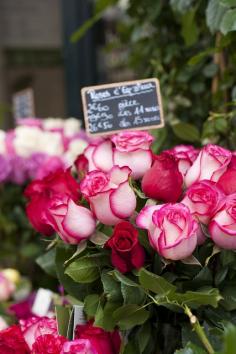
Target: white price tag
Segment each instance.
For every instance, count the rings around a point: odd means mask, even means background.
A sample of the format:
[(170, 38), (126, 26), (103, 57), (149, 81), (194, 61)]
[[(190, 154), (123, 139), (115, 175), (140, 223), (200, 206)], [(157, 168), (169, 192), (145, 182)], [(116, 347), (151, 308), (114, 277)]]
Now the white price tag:
[(47, 315), (49, 311), (52, 301), (53, 293), (49, 290), (41, 288), (37, 291), (37, 293), (32, 308), (32, 313), (38, 316), (42, 317)]

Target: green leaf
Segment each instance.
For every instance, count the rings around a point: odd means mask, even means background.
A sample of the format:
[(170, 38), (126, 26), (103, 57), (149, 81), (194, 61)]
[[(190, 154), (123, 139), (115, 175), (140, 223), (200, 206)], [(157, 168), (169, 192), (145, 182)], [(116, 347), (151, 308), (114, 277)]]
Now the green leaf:
[(236, 326), (232, 325), (233, 324), (228, 324), (225, 330), (224, 339), (224, 349), (223, 354), (231, 354), (235, 353), (236, 343)]
[(66, 259), (65, 265), (66, 265), (71, 262), (71, 261), (75, 259), (86, 249), (87, 245), (87, 241), (85, 240), (86, 241), (81, 241), (79, 245), (78, 244), (77, 249), (75, 253), (67, 260)]
[(102, 285), (103, 283), (104, 292), (106, 295), (108, 300), (111, 301), (118, 301), (122, 300), (122, 296), (120, 287), (120, 283), (115, 280), (112, 275), (105, 271), (103, 271), (101, 277)]
[(236, 6), (236, 0), (220, 0), (220, 3), (223, 5), (228, 6), (226, 7)]
[(136, 341), (137, 342), (139, 347), (140, 353), (143, 353), (148, 343), (151, 338), (151, 326), (150, 322), (146, 322), (140, 327), (137, 333), (136, 338), (137, 338)]
[(95, 13), (99, 12), (104, 11), (109, 7), (114, 5), (119, 1), (117, 0), (96, 0), (95, 7)]
[(182, 16), (181, 21), (182, 26), (181, 33), (181, 34), (184, 39), (185, 43), (187, 47), (193, 45), (198, 39), (199, 33), (199, 29), (195, 21), (195, 17), (196, 9), (191, 9)]
[(149, 316), (149, 312), (143, 308), (133, 304), (128, 304), (130, 305), (125, 305), (117, 309), (113, 314), (113, 316), (120, 328), (120, 329), (125, 330), (131, 329), (134, 326), (143, 324), (147, 320)]
[(94, 234), (90, 237), (90, 241), (96, 245), (103, 246), (109, 239), (109, 237), (105, 234), (104, 233), (97, 230), (96, 230)]
[(225, 13), (227, 9), (227, 7), (221, 4), (219, 0), (210, 0), (207, 7), (206, 12), (206, 21), (209, 28), (212, 33), (214, 33), (220, 29), (220, 26)]
[(189, 342), (185, 347), (185, 348), (175, 351), (175, 353), (173, 354), (207, 354), (207, 352), (203, 349), (202, 348), (197, 346), (194, 344)]
[(188, 123), (178, 123), (171, 126), (175, 135), (182, 140), (190, 142), (200, 141), (200, 133), (198, 129), (193, 125)]
[(99, 299), (100, 299), (99, 295), (95, 294), (91, 294), (87, 296), (86, 297), (84, 301), (84, 310), (86, 314), (89, 318), (94, 318), (97, 311), (99, 303)]
[(56, 305), (55, 308), (57, 324), (58, 331), (59, 335), (66, 337), (67, 336), (67, 332), (70, 316), (70, 312), (71, 312), (69, 308), (64, 306)]
[(56, 277), (56, 269), (55, 265), (56, 249), (54, 248), (49, 251), (50, 252), (45, 253), (36, 259), (36, 263), (48, 274), (54, 277)]
[(165, 295), (173, 293), (176, 291), (176, 286), (173, 285), (166, 280), (162, 277), (154, 274), (150, 272), (143, 268), (139, 271), (139, 279), (140, 283), (145, 289), (150, 290), (156, 294)]
[(139, 284), (138, 284), (121, 273), (117, 270), (115, 270), (110, 274), (113, 274), (117, 280), (118, 280), (125, 285), (133, 287), (139, 287)]
[(109, 302), (109, 301), (105, 304), (104, 308), (103, 308), (100, 303), (95, 316), (95, 323), (94, 321), (95, 326), (101, 327), (108, 331), (112, 331), (116, 325), (116, 321), (113, 316), (113, 313), (120, 307), (120, 303)]
[(214, 288), (212, 288), (208, 290), (196, 291), (197, 292), (192, 291), (188, 291), (185, 293), (181, 294), (177, 293), (170, 296), (171, 299), (176, 301), (180, 304), (183, 305), (187, 305), (192, 308), (197, 308), (200, 306), (205, 305), (209, 305), (213, 307), (217, 307), (219, 302), (222, 298), (220, 294), (218, 289)]
[(225, 35), (230, 32), (236, 30), (236, 9), (233, 9), (229, 10), (225, 13), (221, 23), (220, 28), (221, 32)]
[(145, 294), (143, 290), (139, 288), (135, 288), (131, 286), (128, 286), (122, 283), (121, 284), (121, 292), (123, 296), (124, 302), (124, 304), (142, 304), (145, 298)]

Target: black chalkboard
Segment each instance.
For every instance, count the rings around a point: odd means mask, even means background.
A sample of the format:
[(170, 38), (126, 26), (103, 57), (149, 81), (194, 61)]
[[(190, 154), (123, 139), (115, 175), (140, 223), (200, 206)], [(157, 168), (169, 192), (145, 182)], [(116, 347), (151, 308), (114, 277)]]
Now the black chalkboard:
[(159, 81), (153, 77), (149, 79), (130, 81), (111, 84), (101, 85), (82, 88), (82, 96), (85, 124), (87, 133), (91, 135), (102, 135), (124, 130), (129, 130), (161, 128), (164, 124), (161, 99)]

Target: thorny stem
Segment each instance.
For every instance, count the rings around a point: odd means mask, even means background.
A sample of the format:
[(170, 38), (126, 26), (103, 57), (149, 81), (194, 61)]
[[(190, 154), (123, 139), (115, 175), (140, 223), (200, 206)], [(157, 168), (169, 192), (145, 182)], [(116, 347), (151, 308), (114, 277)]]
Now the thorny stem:
[(192, 313), (188, 306), (185, 306), (185, 313), (189, 318), (190, 322), (192, 326), (202, 343), (209, 354), (214, 354), (215, 352), (205, 333), (196, 316), (192, 314)]

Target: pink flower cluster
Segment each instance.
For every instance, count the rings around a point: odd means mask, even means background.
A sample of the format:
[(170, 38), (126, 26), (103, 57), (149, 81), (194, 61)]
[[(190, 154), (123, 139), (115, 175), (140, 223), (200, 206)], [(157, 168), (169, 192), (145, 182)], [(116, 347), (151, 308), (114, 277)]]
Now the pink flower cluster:
[[(69, 171), (58, 171), (40, 181), (34, 181), (26, 190), (25, 194), (29, 199), (27, 210), (28, 217), (35, 228), (46, 235), (50, 235), (55, 231), (66, 243), (77, 244), (93, 234), (98, 223), (112, 226), (116, 225), (110, 242), (105, 246), (111, 249), (113, 265), (124, 272), (141, 267), (145, 261), (144, 251), (138, 246), (137, 227), (147, 231), (150, 244), (162, 257), (173, 260), (179, 260), (191, 256), (197, 246), (205, 242), (205, 236), (202, 231), (201, 223), (208, 227), (210, 237), (221, 248), (236, 249), (236, 155), (230, 151), (217, 145), (208, 145), (200, 149), (184, 145), (177, 146), (158, 155), (154, 155), (150, 147), (153, 140), (152, 136), (146, 132), (129, 131), (120, 133), (88, 145), (83, 154), (78, 157), (75, 163), (79, 184)], [(139, 205), (136, 212), (139, 189), (151, 200), (140, 210)], [(136, 187), (131, 186), (133, 178)], [(143, 261), (137, 262), (137, 257)]]
[(4, 330), (0, 331), (0, 353), (3, 354), (15, 353), (20, 354), (68, 354), (119, 354), (121, 343), (120, 333), (116, 330), (112, 332), (107, 332), (100, 328), (96, 327), (90, 322), (84, 325), (77, 325), (75, 332), (75, 339), (71, 341), (64, 337), (58, 334), (56, 320), (45, 317), (41, 318), (33, 317), (27, 320), (21, 320), (19, 324), (10, 327)]

